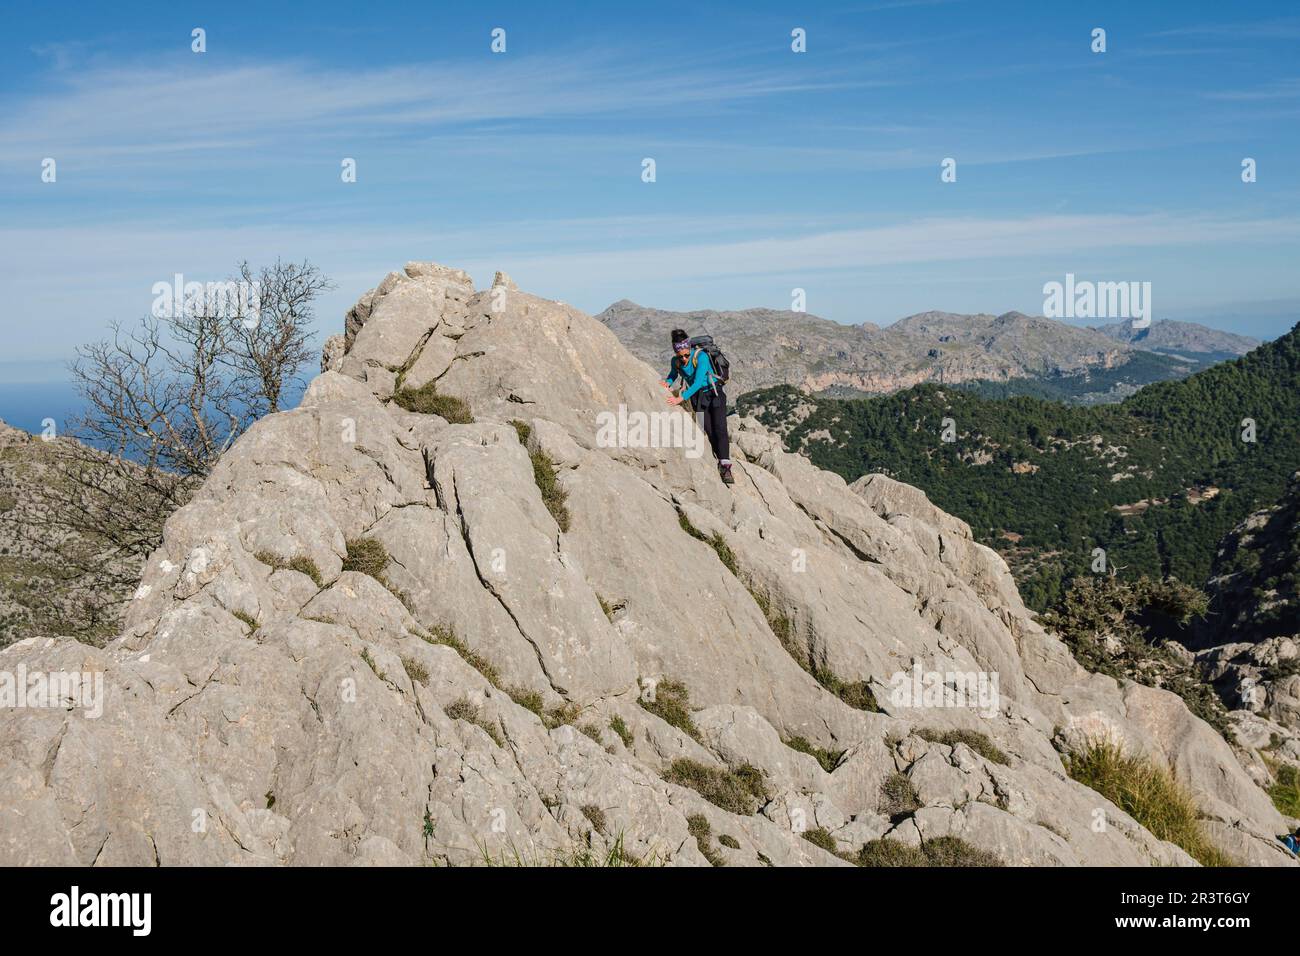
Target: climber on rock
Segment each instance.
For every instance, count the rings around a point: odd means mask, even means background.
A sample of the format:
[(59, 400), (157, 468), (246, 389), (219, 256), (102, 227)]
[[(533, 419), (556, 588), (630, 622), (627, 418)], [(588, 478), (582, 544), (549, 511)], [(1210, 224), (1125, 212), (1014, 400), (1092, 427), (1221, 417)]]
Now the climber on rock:
[(1279, 840), (1293, 855), (1300, 856), (1300, 827), (1295, 832), (1278, 837)]
[(667, 403), (674, 406), (689, 401), (699, 423), (708, 438), (719, 463), (720, 477), (725, 484), (733, 485), (732, 463), (729, 457), (729, 438), (726, 419), (725, 373), (720, 375), (710, 355), (711, 337), (705, 342), (689, 338), (684, 330), (675, 329), (670, 333), (674, 355), (668, 377), (660, 383), (663, 387), (671, 389), (674, 382), (680, 377), (684, 386), (680, 394), (669, 395)]

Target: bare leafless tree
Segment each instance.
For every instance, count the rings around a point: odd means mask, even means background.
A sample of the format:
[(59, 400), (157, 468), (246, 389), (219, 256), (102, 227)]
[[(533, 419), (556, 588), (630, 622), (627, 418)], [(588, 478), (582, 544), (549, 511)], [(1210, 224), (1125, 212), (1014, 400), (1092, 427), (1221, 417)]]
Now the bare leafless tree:
[(308, 262), (286, 264), (278, 259), (274, 265), (254, 271), (246, 261), (240, 264), (238, 280), (243, 287), (254, 290), (255, 314), (246, 305), (229, 315), (230, 346), (224, 359), (234, 370), (237, 378), (252, 385), (248, 399), (258, 416), (280, 410), (285, 390), (293, 384), (303, 366), (311, 359), (310, 331), (314, 316), (314, 302), (324, 292), (333, 288), (331, 281)]
[[(47, 542), (79, 540), (84, 547), (59, 549), (69, 565), (67, 576), (93, 605), (97, 596), (120, 603), (148, 555), (160, 545), (164, 520), (187, 500), (237, 438), (262, 415), (280, 410), (311, 356), (310, 341), (314, 300), (332, 284), (314, 265), (277, 262), (258, 271), (241, 262), (237, 281), (248, 296), (206, 295), (184, 301), (129, 328), (114, 323), (109, 339), (79, 347), (70, 369), (84, 404), (83, 412), (69, 421), (64, 437), (53, 444), (51, 472), (23, 517), (28, 535)], [(98, 606), (92, 613), (102, 624), (104, 609)]]

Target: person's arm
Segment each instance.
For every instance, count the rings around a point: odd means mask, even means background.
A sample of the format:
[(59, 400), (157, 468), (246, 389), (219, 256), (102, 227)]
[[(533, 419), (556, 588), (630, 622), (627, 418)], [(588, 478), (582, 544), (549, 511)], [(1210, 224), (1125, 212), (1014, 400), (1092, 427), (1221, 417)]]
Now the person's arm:
[(713, 375), (711, 361), (707, 353), (701, 349), (698, 353), (696, 373), (693, 384), (682, 392), (681, 397), (684, 401), (690, 399), (697, 391), (711, 383)]

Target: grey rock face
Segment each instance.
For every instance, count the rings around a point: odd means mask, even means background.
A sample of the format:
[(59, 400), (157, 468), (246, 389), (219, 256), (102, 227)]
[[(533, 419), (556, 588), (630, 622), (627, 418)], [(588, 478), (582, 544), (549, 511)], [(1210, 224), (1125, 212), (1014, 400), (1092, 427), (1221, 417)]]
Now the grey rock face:
[[(520, 292), (504, 277), (479, 294), (458, 271), (416, 262), (385, 279), (347, 314), (343, 361), (313, 380), (299, 408), (264, 418), (238, 441), (190, 504), (169, 519), (163, 547), (149, 559), (120, 637), (100, 651), (68, 640), (24, 640), (0, 652), (0, 672), (92, 671), (103, 679), (102, 714), (79, 707), (0, 708), (0, 864), (458, 864), (621, 852), (646, 862), (688, 865), (842, 865), (802, 835), (819, 828), (847, 855), (880, 836), (913, 844), (952, 834), (1015, 865), (1189, 864), (1189, 857), (1065, 774), (1057, 749), (1104, 735), (1171, 762), (1235, 851), (1257, 863), (1289, 864), (1272, 842), (1284, 822), (1220, 738), (1171, 695), (1085, 673), (1024, 608), (1001, 560), (914, 489), (875, 475), (851, 485), (790, 453), (755, 421), (733, 421), (736, 485), (726, 488), (691, 422), (669, 416), (657, 372), (626, 353), (606, 326), (569, 307)], [(996, 677), (995, 692), (967, 705), (909, 697), (901, 678), (916, 671)], [(384, 399), (401, 375), (471, 407), (473, 424), (405, 411)], [(1005, 764), (941, 739), (949, 731), (979, 732), (1005, 756)], [(920, 808), (882, 811), (882, 787), (903, 774)], [(652, 413), (671, 440), (651, 442), (609, 422)], [(690, 694), (678, 714), (664, 705), (677, 683)], [(705, 800), (708, 780), (733, 793)]]
[(326, 341), (322, 349), (321, 372), (336, 370), (341, 366), (346, 350), (346, 335), (332, 335)]

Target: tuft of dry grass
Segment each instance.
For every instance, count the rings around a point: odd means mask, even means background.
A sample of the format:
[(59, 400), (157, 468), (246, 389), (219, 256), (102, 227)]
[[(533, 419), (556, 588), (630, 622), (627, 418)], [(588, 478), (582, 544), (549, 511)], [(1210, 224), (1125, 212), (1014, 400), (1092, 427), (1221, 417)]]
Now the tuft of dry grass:
[(485, 658), (469, 649), (450, 628), (443, 626), (435, 626), (427, 632), (420, 635), (427, 643), (451, 647), (472, 667), (478, 671), (494, 687), (501, 688), (501, 679), (496, 667)]
[(995, 746), (988, 736), (978, 731), (957, 729), (943, 731), (927, 728), (915, 730), (917, 735), (928, 741), (941, 743), (951, 747), (961, 743), (991, 762), (1007, 766), (1009, 761), (1005, 753)]
[(681, 730), (697, 741), (701, 741), (701, 735), (692, 718), (687, 687), (680, 681), (672, 679), (665, 679), (658, 682), (654, 688), (653, 700), (648, 700), (643, 696), (638, 699), (639, 705), (647, 711), (659, 717), (667, 723)]
[(389, 555), (383, 544), (372, 538), (359, 538), (346, 541), (347, 554), (342, 566), (342, 570), (363, 573), (374, 578), (387, 586), (383, 573), (390, 561)]
[(434, 382), (430, 382), (418, 389), (404, 388), (393, 395), (393, 402), (409, 412), (438, 415), (452, 424), (468, 424), (474, 421), (470, 407), (464, 400), (456, 397), (438, 394)]
[(429, 672), (425, 666), (411, 658), (402, 658), (403, 666), (408, 676), (413, 681), (427, 686), (430, 678)]
[(633, 734), (621, 716), (615, 715), (610, 721), (609, 725), (611, 730), (619, 736), (626, 748), (631, 748), (633, 741)]
[(259, 551), (254, 556), (256, 560), (276, 570), (293, 570), (306, 575), (320, 588), (324, 587), (323, 579), (318, 567), (312, 559), (304, 555), (300, 555), (287, 558), (269, 551)]
[(976, 847), (957, 837), (946, 836), (923, 842), (921, 847), (917, 848), (893, 839), (877, 839), (864, 844), (856, 856), (846, 857), (862, 867), (996, 867), (1005, 866), (1004, 862), (993, 853)]
[(497, 746), (504, 746), (499, 729), (493, 725), (482, 716), (479, 708), (465, 698), (460, 698), (446, 707), (445, 712), (448, 717), (453, 720), (464, 720), (477, 726), (484, 730)]
[(1234, 862), (1208, 838), (1201, 823), (1199, 808), (1192, 794), (1176, 780), (1171, 770), (1144, 757), (1126, 754), (1119, 745), (1103, 741), (1088, 743), (1082, 752), (1067, 755), (1066, 770), (1072, 778), (1092, 788), (1118, 806), (1159, 839), (1177, 844), (1204, 866), (1231, 866)]
[(882, 784), (878, 808), (880, 813), (892, 820), (912, 813), (921, 808), (922, 804), (910, 779), (904, 773), (894, 772)]
[(700, 814), (695, 814), (688, 817), (688, 832), (696, 841), (696, 845), (700, 852), (713, 867), (725, 867), (725, 862), (712, 846), (712, 838), (711, 827), (706, 817)]
[(813, 756), (827, 773), (833, 772), (847, 751), (842, 750), (834, 751), (815, 746), (803, 737), (797, 736), (783, 741), (787, 747), (798, 752)]
[(748, 765), (726, 770), (717, 769), (687, 758), (680, 758), (674, 761), (664, 779), (672, 783), (693, 789), (714, 805), (737, 814), (754, 815), (771, 797), (759, 769)]

